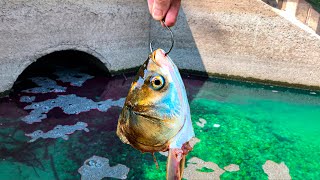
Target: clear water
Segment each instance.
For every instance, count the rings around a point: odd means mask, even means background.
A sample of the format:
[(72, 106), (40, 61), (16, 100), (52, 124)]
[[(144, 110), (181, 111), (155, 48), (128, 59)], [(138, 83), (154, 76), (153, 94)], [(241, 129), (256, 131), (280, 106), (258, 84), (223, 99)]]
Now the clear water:
[[(262, 166), (269, 160), (279, 164), (283, 162), (288, 169), (290, 176), (294, 179), (316, 179), (320, 177), (320, 92), (304, 91), (217, 79), (203, 79), (185, 75), (184, 79), (190, 103), (193, 124), (197, 138), (201, 141), (196, 144), (192, 152), (188, 155), (184, 179), (190, 179), (190, 174), (197, 174), (198, 180), (207, 177), (219, 177), (223, 179), (267, 179), (268, 177)], [(107, 99), (118, 100), (125, 97), (133, 79), (133, 75), (127, 75), (126, 80), (122, 75), (111, 78), (95, 77), (87, 80), (79, 87), (63, 81), (54, 75), (49, 77), (62, 87), (66, 87), (66, 92), (31, 93), (22, 91), (36, 86), (29, 82), (21, 82), (10, 96), (0, 99), (0, 180), (15, 179), (80, 179), (81, 175), (78, 171), (85, 161), (94, 155), (109, 159), (110, 167), (121, 163), (129, 168), (128, 179), (165, 179), (165, 171), (166, 157), (158, 153), (156, 155), (160, 168), (156, 168), (151, 154), (143, 154), (129, 146), (122, 143), (115, 134), (118, 116), (121, 110), (119, 106), (113, 106), (106, 111), (101, 111), (95, 108), (82, 112), (67, 114), (58, 107), (51, 109), (46, 113), (47, 117), (40, 122), (28, 124), (22, 120), (32, 112), (32, 110), (23, 109), (30, 104), (56, 98), (60, 95), (74, 94), (79, 97), (85, 97), (95, 102), (102, 102)], [(31, 138), (24, 135), (39, 130), (48, 132), (58, 125), (73, 125), (80, 121), (87, 123), (89, 131), (79, 130), (68, 135), (69, 139), (58, 138), (38, 139), (33, 142), (28, 142)], [(231, 164), (239, 165), (240, 170), (229, 172), (222, 169)], [(35, 96), (34, 102), (21, 102), (21, 96)], [(211, 163), (197, 164), (190, 159), (196, 159)], [(213, 163), (218, 167), (213, 168)]]

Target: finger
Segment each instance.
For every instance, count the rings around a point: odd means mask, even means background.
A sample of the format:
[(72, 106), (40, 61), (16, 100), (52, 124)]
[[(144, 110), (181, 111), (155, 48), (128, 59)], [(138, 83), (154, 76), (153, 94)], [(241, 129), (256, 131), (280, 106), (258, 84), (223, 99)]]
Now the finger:
[(154, 0), (148, 0), (147, 3), (148, 1), (148, 6), (150, 14), (152, 14), (153, 4), (154, 4)]
[(152, 11), (152, 15), (155, 20), (162, 20), (164, 18), (168, 11), (171, 3), (171, 0), (154, 0)]
[(171, 5), (166, 15), (165, 19), (166, 25), (170, 27), (170, 26), (174, 26), (177, 20), (177, 18), (181, 4), (181, 0), (173, 0)]

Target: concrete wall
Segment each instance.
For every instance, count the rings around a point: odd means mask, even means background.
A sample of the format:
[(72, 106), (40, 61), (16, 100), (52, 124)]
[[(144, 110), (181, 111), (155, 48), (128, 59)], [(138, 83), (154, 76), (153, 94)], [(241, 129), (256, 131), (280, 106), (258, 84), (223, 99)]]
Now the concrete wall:
[[(200, 1), (184, 1), (183, 6), (183, 12), (185, 13), (186, 19), (202, 61), (204, 69), (199, 69), (214, 73), (245, 77), (251, 77), (264, 80), (269, 80), (314, 86), (320, 86), (320, 37), (307, 27), (298, 21), (287, 17), (279, 10), (273, 8), (260, 1), (253, 0), (247, 1), (217, 0), (204, 0)], [(183, 68), (193, 67), (191, 62), (189, 66), (186, 64), (190, 61), (183, 61), (184, 65)]]
[[(237, 1), (225, 0), (189, 0), (183, 2), (182, 8), (177, 25), (173, 29), (177, 44), (170, 55), (180, 68), (201, 71), (206, 71), (213, 74), (229, 75), (307, 85), (312, 86), (320, 86), (320, 37), (303, 26), (304, 25), (281, 16), (281, 13), (260, 1), (256, 0)], [(74, 49), (83, 51), (93, 55), (101, 60), (110, 71), (114, 71), (139, 66), (146, 58), (149, 52), (148, 44), (150, 40), (164, 40), (162, 44), (155, 44), (155, 48), (160, 47), (165, 49), (170, 46), (169, 34), (159, 26), (158, 22), (151, 20), (148, 12), (146, 0), (122, 0), (94, 1), (90, 0), (76, 1), (48, 0), (44, 1), (26, 0), (19, 0), (6, 2), (0, 1), (0, 91), (8, 90), (22, 71), (29, 65), (43, 55), (60, 50)]]
[(42, 56), (55, 51), (70, 49), (80, 50), (88, 53), (98, 58), (106, 65), (109, 70), (116, 70), (134, 67), (140, 65), (146, 58), (149, 51), (149, 25), (150, 19), (147, 10), (147, 3), (143, 0), (103, 0), (99, 1), (87, 0), (80, 1), (76, 0), (41, 0), (37, 1), (33, 0), (16, 0), (12, 1), (0, 1), (0, 92), (10, 88), (20, 73), (29, 65)]

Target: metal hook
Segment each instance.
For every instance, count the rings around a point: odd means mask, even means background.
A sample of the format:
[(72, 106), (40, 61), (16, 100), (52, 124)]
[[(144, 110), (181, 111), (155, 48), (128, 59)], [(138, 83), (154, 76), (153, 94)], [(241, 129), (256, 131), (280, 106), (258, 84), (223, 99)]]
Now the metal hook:
[[(168, 52), (165, 52), (165, 56), (169, 54), (171, 51), (174, 45), (174, 38), (172, 30), (167, 26), (164, 20), (162, 20), (162, 22), (167, 30), (169, 30), (171, 36), (171, 40), (172, 44)], [(152, 54), (153, 51), (152, 44), (153, 40), (150, 42), (150, 50)]]

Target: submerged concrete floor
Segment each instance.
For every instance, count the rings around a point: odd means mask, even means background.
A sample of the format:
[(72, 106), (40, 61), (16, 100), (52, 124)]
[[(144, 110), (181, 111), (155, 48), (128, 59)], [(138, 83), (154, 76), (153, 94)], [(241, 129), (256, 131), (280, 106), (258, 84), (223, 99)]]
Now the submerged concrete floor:
[[(167, 152), (155, 153), (159, 168), (155, 166), (151, 153), (143, 153), (122, 142), (116, 135), (117, 124), (120, 113), (129, 89), (134, 78), (133, 74), (126, 74), (126, 78), (121, 75), (110, 77), (92, 75), (84, 69), (62, 69), (47, 73), (48, 77), (33, 76), (29, 79), (20, 80), (11, 96), (0, 98), (0, 179), (81, 179), (97, 180), (107, 176), (121, 179), (162, 179), (166, 177)], [(320, 123), (319, 119), (320, 93), (304, 90), (289, 89), (273, 86), (210, 78), (201, 78), (193, 76), (182, 76), (187, 91), (194, 131), (196, 136), (190, 143), (194, 148), (187, 156), (183, 178), (188, 180), (225, 179), (293, 179), (319, 179), (320, 157), (319, 151), (320, 145)]]
[[(247, 0), (239, 1), (223, 0), (183, 1), (181, 12), (177, 24), (173, 29), (177, 44), (170, 55), (180, 68), (205, 72), (227, 76), (237, 76), (245, 78), (251, 78), (320, 87), (320, 37), (303, 26), (298, 25), (279, 15), (278, 11), (257, 0)], [(166, 43), (158, 46), (164, 48), (168, 47), (168, 34), (160, 28), (159, 23), (152, 20), (148, 12), (147, 3), (143, 0), (120, 0), (98, 1), (53, 0), (43, 1), (25, 0), (27, 1), (0, 1), (0, 92), (10, 89), (23, 70), (39, 58), (52, 52), (71, 49), (85, 52), (98, 58), (112, 72), (138, 66), (145, 60), (149, 52), (148, 43), (153, 39), (164, 39)]]

